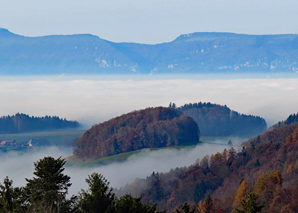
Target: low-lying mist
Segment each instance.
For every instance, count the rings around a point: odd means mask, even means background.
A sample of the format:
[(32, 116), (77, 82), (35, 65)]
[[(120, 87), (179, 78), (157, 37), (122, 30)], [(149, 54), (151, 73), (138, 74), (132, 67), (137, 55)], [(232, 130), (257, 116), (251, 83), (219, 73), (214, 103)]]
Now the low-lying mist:
[[(66, 167), (65, 171), (71, 178), (72, 187), (70, 188), (69, 195), (76, 194), (82, 189), (86, 189), (87, 187), (85, 180), (88, 176), (94, 172), (100, 173), (107, 178), (112, 188), (119, 188), (132, 182), (136, 178), (144, 178), (155, 172), (167, 172), (178, 167), (190, 166), (195, 163), (198, 158), (200, 159), (204, 156), (214, 154), (217, 152), (221, 152), (226, 148), (230, 148), (229, 146), (221, 144), (227, 144), (227, 141), (216, 141), (220, 144), (212, 144), (205, 143), (190, 147), (179, 148), (168, 148), (151, 151), (149, 150), (144, 150), (129, 157), (126, 162), (114, 163), (108, 165), (88, 168), (76, 167)], [(15, 152), (5, 153), (1, 153), (0, 176), (0, 180), (2, 183), (6, 175), (7, 176), (14, 181), (13, 186), (25, 186), (26, 183), (25, 178), (33, 178), (34, 167), (33, 163), (46, 156), (52, 156), (56, 158), (60, 156), (65, 157), (69, 156), (71, 154), (71, 150), (60, 150), (56, 148), (48, 148), (42, 150), (20, 154)]]
[[(170, 102), (174, 103), (178, 106), (188, 103), (201, 102), (210, 102), (227, 106), (233, 110), (246, 114), (258, 115), (266, 119), (268, 126), (285, 119), (290, 114), (298, 112), (298, 99), (296, 98), (298, 89), (298, 78), (255, 78), (207, 79), (197, 75), (182, 79), (174, 76), (166, 79), (154, 78), (125, 79), (120, 77), (116, 78), (112, 76), (103, 78), (99, 76), (93, 77), (88, 76), (70, 77), (66, 75), (61, 76), (16, 77), (2, 77), (0, 81), (2, 87), (0, 91), (1, 103), (0, 110), (2, 115), (12, 115), (18, 112), (36, 116), (54, 115), (71, 120), (76, 120), (85, 125), (86, 129), (94, 125), (125, 113), (149, 107), (168, 106)], [(201, 144), (193, 148), (171, 149), (163, 149), (155, 151), (145, 150), (129, 158), (126, 162), (109, 164), (111, 165), (89, 168), (66, 168), (65, 172), (70, 175), (73, 185), (70, 190), (70, 194), (75, 194), (82, 188), (86, 188), (85, 178), (93, 172), (102, 173), (110, 182), (112, 187), (121, 187), (138, 177), (143, 178), (154, 172), (166, 172), (173, 168), (192, 165), (197, 158), (201, 158), (205, 155), (223, 151), (227, 145), (214, 144)], [(34, 167), (33, 163), (45, 156), (66, 157), (72, 154), (72, 150), (60, 150), (56, 148), (51, 148), (32, 153), (19, 154), (14, 152), (6, 153), (1, 153), (0, 176), (0, 182), (7, 176), (14, 181), (14, 186), (25, 186), (25, 178), (32, 178)], [(217, 141), (217, 143), (227, 144), (227, 141)]]
[(1, 102), (6, 104), (1, 104), (0, 109), (2, 115), (12, 115), (18, 112), (36, 116), (54, 115), (71, 120), (77, 120), (82, 123), (88, 128), (95, 124), (102, 122), (125, 113), (149, 107), (162, 106), (168, 106), (170, 102), (174, 102), (178, 106), (188, 103), (201, 102), (209, 102), (227, 106), (232, 109), (240, 113), (258, 115), (266, 119), (269, 126), (281, 120), (286, 119), (289, 114), (297, 112), (298, 100), (296, 96), (298, 89), (298, 78), (263, 78), (243, 78), (237, 79), (230, 75), (231, 79), (217, 79), (213, 80), (200, 75), (185, 76), (178, 80), (176, 75), (170, 75), (163, 79), (158, 76), (134, 78), (114, 76), (75, 76), (60, 75), (62, 76), (2, 77), (0, 81), (2, 88), (0, 91)]

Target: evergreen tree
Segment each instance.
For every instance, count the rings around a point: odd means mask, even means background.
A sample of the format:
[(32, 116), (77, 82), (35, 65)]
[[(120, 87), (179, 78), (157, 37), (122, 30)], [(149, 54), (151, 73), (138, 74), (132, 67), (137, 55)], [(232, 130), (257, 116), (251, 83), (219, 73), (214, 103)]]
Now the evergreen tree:
[(142, 197), (135, 198), (130, 195), (125, 195), (120, 198), (120, 199), (116, 201), (116, 213), (165, 213), (166, 211), (167, 210), (162, 211), (158, 211), (157, 207), (156, 209), (156, 204), (152, 205), (153, 204), (143, 204), (141, 201)]
[(260, 166), (260, 163), (258, 159), (257, 159), (254, 165), (255, 168)]
[(73, 203), (75, 198), (73, 196), (71, 200), (66, 200), (66, 196), (68, 192), (68, 188), (71, 186), (70, 179), (68, 175), (63, 174), (64, 168), (66, 161), (60, 157), (57, 160), (52, 157), (46, 157), (34, 163), (35, 170), (33, 179), (25, 179), (28, 183), (24, 189), (24, 197), (25, 199), (23, 204), (27, 206), (28, 211), (34, 212), (61, 212), (61, 208), (66, 209), (70, 209), (65, 206), (67, 204)]
[(264, 206), (265, 205), (259, 205), (259, 203), (257, 203), (257, 198), (258, 198), (252, 191), (248, 192), (248, 196), (247, 200), (241, 200), (241, 203), (243, 210), (240, 210), (236, 208), (235, 211), (237, 213), (254, 213), (261, 212), (261, 211)]
[(86, 181), (89, 187), (88, 190), (82, 190), (79, 196), (78, 206), (79, 210), (79, 212), (98, 213), (114, 213), (115, 211), (115, 194), (113, 193), (113, 189), (109, 187), (109, 183), (102, 175), (97, 173), (92, 173), (94, 174), (89, 175)]
[(8, 179), (8, 177), (5, 177), (3, 184), (5, 185), (0, 184), (0, 212), (12, 212), (13, 208), (13, 189), (12, 185), (13, 181)]
[(204, 196), (207, 190), (207, 187), (204, 181), (202, 179), (201, 183), (197, 184), (195, 189), (194, 196), (194, 202), (197, 203), (204, 198)]
[(212, 199), (209, 193), (205, 201), (205, 202), (208, 206), (212, 201)]
[(177, 209), (176, 209), (175, 213), (194, 213), (195, 211), (194, 207), (191, 211), (190, 208), (190, 207), (188, 203), (185, 203), (182, 205)]

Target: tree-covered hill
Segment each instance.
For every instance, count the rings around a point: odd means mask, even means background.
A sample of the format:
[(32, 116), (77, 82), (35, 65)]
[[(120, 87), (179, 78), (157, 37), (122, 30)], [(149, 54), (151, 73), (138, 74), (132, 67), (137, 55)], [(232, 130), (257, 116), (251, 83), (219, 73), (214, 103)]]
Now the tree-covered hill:
[(85, 132), (83, 136), (77, 140), (74, 153), (80, 158), (91, 159), (96, 159), (121, 153), (133, 151), (146, 148), (166, 147), (197, 144), (199, 141), (199, 128), (193, 119), (184, 115), (178, 110), (171, 108), (158, 107), (156, 108), (150, 108), (125, 114), (94, 126)]
[(26, 132), (31, 132), (49, 130), (56, 130), (70, 128), (77, 128), (81, 125), (76, 121), (69, 121), (65, 119), (62, 119), (56, 116), (35, 117), (20, 113), (18, 113), (12, 116), (6, 116), (0, 117), (0, 133), (3, 134), (17, 133)]
[(198, 102), (200, 103), (189, 104), (176, 108), (181, 111), (184, 115), (192, 117), (197, 123), (200, 129), (202, 136), (228, 136), (249, 137), (257, 135), (262, 133), (267, 127), (266, 123), (264, 119), (258, 116), (248, 115), (241, 114), (237, 112), (232, 110), (226, 106), (222, 106), (217, 104)]
[[(136, 179), (132, 184), (125, 187), (118, 191), (119, 195), (130, 192), (133, 196), (143, 195), (143, 201), (157, 203), (160, 208), (167, 207), (168, 210), (173, 209), (185, 202), (191, 204), (196, 210), (196, 212), (235, 212), (235, 209), (244, 210), (244, 208), (252, 209), (259, 206), (262, 211), (242, 211), (245, 212), (266, 212), (270, 213), (283, 212), (298, 212), (298, 206), (297, 202), (298, 192), (297, 182), (298, 176), (298, 123), (293, 123), (265, 133), (246, 142), (243, 148), (236, 151), (233, 147), (220, 153), (210, 156), (206, 156), (198, 160), (192, 165), (188, 167), (172, 169), (169, 173), (154, 173), (145, 179)], [(244, 203), (248, 203), (246, 207)]]
[(278, 128), (284, 126), (282, 125), (286, 125), (296, 122), (298, 122), (298, 112), (297, 114), (293, 114), (289, 115), (287, 119), (283, 121), (281, 121), (274, 125), (269, 128), (271, 130), (275, 128)]

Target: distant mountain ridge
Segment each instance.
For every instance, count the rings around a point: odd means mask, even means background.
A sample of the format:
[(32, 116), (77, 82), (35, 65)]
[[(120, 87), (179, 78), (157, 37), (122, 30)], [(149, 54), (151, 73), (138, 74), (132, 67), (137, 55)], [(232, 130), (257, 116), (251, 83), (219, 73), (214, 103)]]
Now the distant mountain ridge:
[(231, 72), (235, 73), (256, 72), (298, 72), (298, 34), (271, 35), (251, 35), (228, 33), (194, 33), (180, 36), (171, 42), (152, 45), (133, 43), (117, 43), (105, 40), (93, 35), (88, 34), (70, 35), (55, 35), (36, 37), (27, 37), (14, 34), (5, 29), (0, 29), (0, 74), (20, 74), (24, 75), (37, 74), (60, 74), (64, 73), (75, 74), (130, 74), (135, 73), (142, 74), (165, 73), (220, 73)]

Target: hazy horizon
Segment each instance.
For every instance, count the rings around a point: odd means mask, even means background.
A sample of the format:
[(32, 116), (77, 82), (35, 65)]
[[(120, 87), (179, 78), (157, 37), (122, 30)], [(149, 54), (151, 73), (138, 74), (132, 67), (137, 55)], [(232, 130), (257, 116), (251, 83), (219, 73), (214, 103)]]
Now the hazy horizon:
[(196, 32), (228, 32), (254, 34), (283, 34), (298, 33), (298, 29), (296, 25), (298, 1), (292, 0), (286, 0), (282, 1), (272, 0), (266, 0), (260, 1), (256, 0), (246, 1), (229, 0), (223, 1), (212, 0), (206, 1), (197, 1), (189, 0), (185, 1), (175, 0), (166, 0), (162, 1), (152, 0), (144, 0), (142, 1), (130, 0), (124, 2), (119, 0), (107, 1), (98, 1), (92, 0), (85, 2), (74, 0), (57, 1), (57, 0), (38, 2), (34, 0), (28, 0), (26, 1), (5, 1), (1, 4), (0, 11), (0, 27), (6, 28), (15, 33), (30, 36), (77, 34), (89, 33), (114, 42), (132, 42), (153, 44), (172, 41), (181, 34), (186, 34)]
[(54, 115), (69, 120), (76, 120), (83, 124), (86, 129), (94, 125), (129, 112), (149, 107), (168, 106), (170, 102), (175, 103), (177, 107), (188, 103), (209, 102), (221, 105), (226, 105), (231, 109), (243, 114), (250, 114), (263, 117), (269, 126), (279, 121), (286, 119), (290, 114), (297, 113), (298, 102), (295, 98), (298, 87), (298, 81), (297, 74), (288, 75), (277, 74), (245, 75), (181, 75), (177, 74), (148, 76), (144, 75), (129, 76), (125, 75), (88, 75), (74, 76), (62, 74), (58, 76), (2, 76), (0, 82), (3, 88), (0, 92), (4, 104), (0, 105), (1, 116), (12, 115), (18, 112), (36, 116)]

